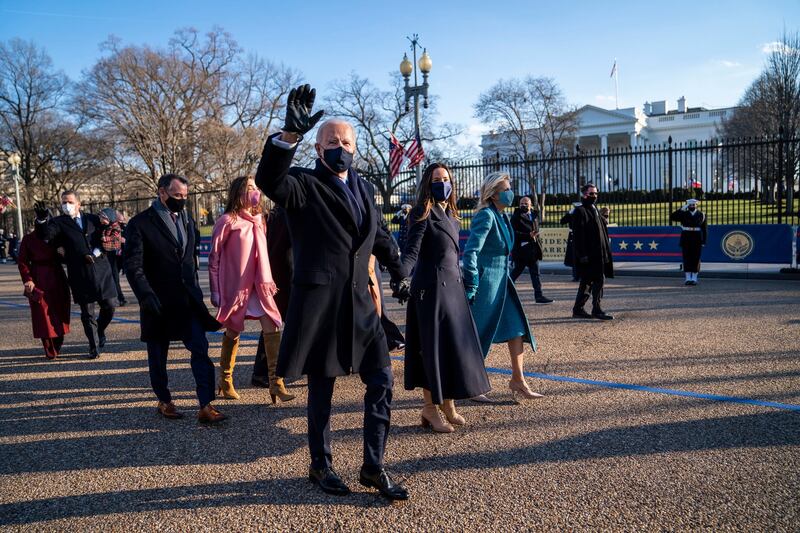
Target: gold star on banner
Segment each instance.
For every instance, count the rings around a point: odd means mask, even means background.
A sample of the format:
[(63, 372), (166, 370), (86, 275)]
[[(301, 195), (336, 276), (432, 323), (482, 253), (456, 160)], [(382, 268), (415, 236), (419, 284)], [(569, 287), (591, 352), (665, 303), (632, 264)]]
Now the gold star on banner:
[(619, 244), (619, 249), (622, 250), (627, 250), (628, 246), (628, 243), (623, 240)]
[(638, 250), (642, 250), (643, 244), (643, 243), (637, 240), (634, 244), (635, 249)]
[(653, 241), (649, 243), (650, 250), (657, 250), (658, 244), (656, 241)]

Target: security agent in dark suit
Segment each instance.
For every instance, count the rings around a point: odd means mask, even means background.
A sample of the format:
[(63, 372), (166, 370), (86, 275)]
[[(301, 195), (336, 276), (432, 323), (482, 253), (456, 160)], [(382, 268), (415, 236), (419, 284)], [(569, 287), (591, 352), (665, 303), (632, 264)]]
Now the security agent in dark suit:
[(336, 377), (358, 372), (366, 388), (364, 400), (363, 461), (359, 480), (362, 485), (376, 488), (388, 499), (408, 499), (408, 492), (390, 477), (383, 465), (384, 450), (389, 431), (393, 380), (386, 339), (370, 293), (368, 267), (371, 253), (388, 269), (396, 284), (403, 269), (393, 238), (379, 224), (381, 215), (374, 203), (374, 189), (351, 168), (355, 148), (355, 135), (351, 125), (337, 119), (320, 125), (315, 146), (318, 158), (314, 169), (290, 167), (297, 145), (323, 115), (322, 110), (311, 116), (315, 92), (308, 84), (292, 90), (288, 96), (286, 118), (282, 133), (271, 137), (266, 142), (256, 175), (256, 183), (268, 197), (285, 208), (291, 235), (294, 267), (292, 288), (276, 373), (288, 380), (306, 374), (308, 378), (308, 438), (311, 461), (308, 478), (329, 494), (345, 495), (351, 491), (333, 469), (330, 436), (331, 401)]
[(146, 343), (151, 384), (158, 399), (158, 412), (167, 419), (175, 419), (184, 417), (173, 404), (168, 382), (166, 365), (170, 341), (180, 340), (191, 354), (190, 364), (195, 381), (199, 405), (198, 420), (202, 423), (215, 423), (226, 419), (211, 403), (214, 399), (215, 379), (214, 365), (208, 355), (206, 332), (220, 329), (221, 325), (209, 313), (204, 302), (197, 275), (199, 234), (192, 218), (184, 208), (188, 193), (188, 181), (182, 176), (167, 174), (159, 179), (158, 197), (149, 208), (132, 218), (127, 226), (124, 262), (127, 279), (140, 304), (141, 340)]
[[(100, 239), (101, 224), (97, 215), (81, 213), (80, 196), (74, 191), (69, 190), (62, 193), (61, 200), (62, 215), (51, 218), (49, 211), (43, 202), (37, 202), (34, 207), (36, 218), (35, 230), (39, 238), (48, 242), (55, 248), (62, 247), (65, 252), (65, 262), (67, 267), (68, 281), (75, 303), (80, 306), (82, 323), (89, 345), (89, 359), (96, 359), (106, 342), (105, 330), (113, 318), (117, 295), (110, 264), (102, 250)], [(99, 316), (95, 319), (95, 302), (100, 306)]]
[(549, 304), (554, 300), (544, 297), (542, 290), (538, 263), (542, 258), (542, 250), (538, 240), (538, 213), (532, 209), (532, 203), (530, 197), (522, 197), (520, 201), (519, 208), (512, 213), (511, 224), (515, 234), (514, 244), (511, 255), (514, 265), (510, 275), (513, 281), (517, 280), (526, 267), (528, 267), (534, 292), (535, 302), (541, 304)]
[[(589, 183), (582, 187), (582, 205), (575, 208), (571, 218), (574, 242), (574, 256), (580, 283), (573, 309), (573, 318), (595, 318), (603, 320), (612, 320), (613, 316), (604, 312), (601, 305), (605, 277), (613, 278), (613, 264), (606, 222), (600, 215), (595, 205), (598, 195), (596, 185)], [(591, 295), (592, 301), (592, 313), (588, 314), (583, 307)]]

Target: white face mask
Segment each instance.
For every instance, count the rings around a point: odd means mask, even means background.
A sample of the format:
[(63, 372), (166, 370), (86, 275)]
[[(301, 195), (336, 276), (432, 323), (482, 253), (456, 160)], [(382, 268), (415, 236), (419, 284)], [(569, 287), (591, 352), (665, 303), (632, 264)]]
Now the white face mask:
[(69, 216), (73, 216), (75, 212), (76, 209), (74, 204), (67, 203), (63, 203), (62, 202), (61, 207), (63, 213)]

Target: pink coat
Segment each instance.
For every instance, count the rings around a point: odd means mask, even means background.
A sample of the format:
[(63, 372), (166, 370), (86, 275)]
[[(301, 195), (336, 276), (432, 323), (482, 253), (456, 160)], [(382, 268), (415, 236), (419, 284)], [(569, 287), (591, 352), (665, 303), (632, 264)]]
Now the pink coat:
[(273, 297), (277, 290), (271, 274), (266, 241), (266, 229), (262, 215), (255, 215), (242, 211), (235, 218), (226, 213), (216, 221), (213, 231), (208, 267), (212, 299), (219, 299), (219, 305), (216, 319), (226, 327), (238, 332), (243, 332), (248, 302), (253, 291), (270, 318), (278, 328), (282, 325), (282, 318)]

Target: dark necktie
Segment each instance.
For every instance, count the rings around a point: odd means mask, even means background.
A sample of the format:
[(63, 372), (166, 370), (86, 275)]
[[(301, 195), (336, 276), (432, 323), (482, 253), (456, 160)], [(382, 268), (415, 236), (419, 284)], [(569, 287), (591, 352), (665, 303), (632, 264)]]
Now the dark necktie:
[(174, 224), (175, 224), (177, 239), (179, 246), (183, 247), (183, 243), (182, 234), (180, 228), (177, 222), (177, 214), (172, 212), (170, 212), (170, 216)]
[(335, 176), (331, 179), (334, 179), (339, 187), (344, 193), (347, 199), (357, 224), (357, 227), (360, 228), (362, 223), (362, 215), (359, 203), (347, 183)]

